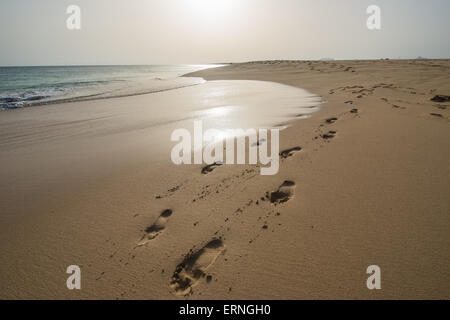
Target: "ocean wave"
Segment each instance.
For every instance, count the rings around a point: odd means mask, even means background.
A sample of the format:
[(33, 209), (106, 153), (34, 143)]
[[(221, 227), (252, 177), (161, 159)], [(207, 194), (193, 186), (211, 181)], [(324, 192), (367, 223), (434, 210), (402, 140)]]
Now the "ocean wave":
[[(146, 80), (122, 82), (107, 82), (100, 86), (92, 86), (61, 88), (42, 88), (39, 90), (28, 90), (16, 92), (4, 93), (0, 94), (0, 110), (4, 110), (51, 104), (84, 101), (123, 97), (155, 93), (165, 91), (179, 89), (186, 87), (200, 84), (206, 81), (201, 78), (194, 78), (182, 77), (170, 79), (164, 79), (158, 77)], [(98, 85), (100, 81), (90, 82)]]
[(176, 89), (206, 82), (200, 78), (180, 77), (189, 72), (218, 66), (81, 66), (79, 67), (0, 67), (0, 110), (67, 102), (121, 97), (128, 96), (146, 94)]
[(54, 88), (43, 88), (39, 90), (29, 90), (17, 91), (0, 93), (0, 110), (20, 108), (30, 105), (34, 103), (62, 95), (70, 89)]

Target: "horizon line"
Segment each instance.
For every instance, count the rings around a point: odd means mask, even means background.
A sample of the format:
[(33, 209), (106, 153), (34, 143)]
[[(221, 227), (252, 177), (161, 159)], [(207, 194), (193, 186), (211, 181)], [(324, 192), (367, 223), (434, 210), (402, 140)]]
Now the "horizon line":
[(415, 58), (368, 58), (346, 59), (323, 58), (317, 59), (276, 59), (256, 60), (252, 60), (236, 62), (225, 62), (203, 63), (176, 63), (170, 64), (164, 63), (158, 64), (75, 64), (61, 65), (57, 64), (53, 65), (0, 65), (0, 68), (28, 67), (95, 67), (128, 66), (166, 66), (183, 65), (187, 66), (210, 65), (222, 65), (239, 64), (259, 62), (282, 61), (322, 61), (326, 62), (333, 61), (368, 61), (391, 60), (449, 60), (450, 58), (434, 58), (419, 57)]

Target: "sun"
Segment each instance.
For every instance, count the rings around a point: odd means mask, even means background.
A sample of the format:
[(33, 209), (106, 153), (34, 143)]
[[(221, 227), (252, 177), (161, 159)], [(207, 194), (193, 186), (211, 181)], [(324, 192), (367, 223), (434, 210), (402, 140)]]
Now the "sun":
[(199, 17), (202, 16), (204, 17), (215, 18), (225, 17), (224, 16), (231, 12), (233, 5), (234, 0), (186, 0), (188, 6), (190, 11), (195, 15)]

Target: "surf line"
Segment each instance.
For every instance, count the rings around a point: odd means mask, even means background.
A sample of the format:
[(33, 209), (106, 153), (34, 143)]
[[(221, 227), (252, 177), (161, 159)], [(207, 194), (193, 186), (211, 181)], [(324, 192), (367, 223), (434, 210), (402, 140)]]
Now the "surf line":
[[(177, 129), (172, 132), (171, 139), (172, 142), (180, 142), (172, 148), (171, 155), (172, 162), (177, 165), (186, 164), (192, 164), (192, 153), (194, 156), (193, 164), (203, 164), (204, 161), (207, 165), (219, 164), (220, 165), (226, 163), (227, 165), (238, 164), (246, 164), (247, 157), (246, 142), (248, 138), (248, 164), (258, 164), (258, 159), (261, 166), (260, 175), (274, 175), (278, 173), (279, 169), (279, 129), (275, 128), (271, 129), (262, 128), (257, 130), (252, 128), (246, 130), (242, 129), (230, 129), (220, 130), (212, 128), (203, 132), (203, 124), (201, 120), (196, 120), (194, 123), (194, 135), (193, 140), (190, 131), (184, 128)], [(224, 161), (224, 139), (226, 148), (226, 161)], [(270, 155), (268, 149), (269, 133), (270, 131)], [(237, 141), (236, 146), (236, 162), (235, 159), (235, 141)]]

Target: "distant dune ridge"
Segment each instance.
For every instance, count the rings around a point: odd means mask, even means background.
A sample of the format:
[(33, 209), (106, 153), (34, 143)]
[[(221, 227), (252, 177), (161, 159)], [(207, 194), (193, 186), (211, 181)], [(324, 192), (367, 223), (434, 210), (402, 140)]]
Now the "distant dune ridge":
[[(32, 108), (6, 111), (0, 116), (1, 152), (0, 187), (0, 298), (79, 299), (417, 299), (449, 299), (450, 187), (450, 102), (450, 60), (421, 60), (331, 61), (266, 61), (235, 64), (185, 75), (208, 80), (263, 80), (306, 89), (312, 96), (318, 95), (325, 104), (308, 106), (315, 113), (308, 113), (305, 106), (293, 106), (289, 117), (275, 120), (288, 128), (280, 132), (280, 170), (276, 176), (260, 176), (258, 165), (173, 165), (169, 154), (156, 151), (168, 149), (169, 140), (161, 139), (161, 144), (148, 145), (150, 133), (169, 138), (172, 123), (164, 119), (164, 110), (144, 111), (149, 104), (158, 105), (168, 93), (73, 103), (63, 121), (54, 122), (55, 114)], [(81, 266), (82, 290), (68, 290), (65, 285), (68, 275), (64, 272), (69, 265)], [(368, 290), (366, 269), (372, 265), (380, 266), (382, 290)], [(170, 92), (174, 106), (188, 98), (186, 88)], [(46, 171), (48, 161), (59, 164)], [(122, 116), (125, 123), (113, 122)], [(152, 114), (160, 120), (152, 123)], [(224, 95), (233, 95), (233, 88)], [(104, 123), (116, 123), (110, 128)]]

